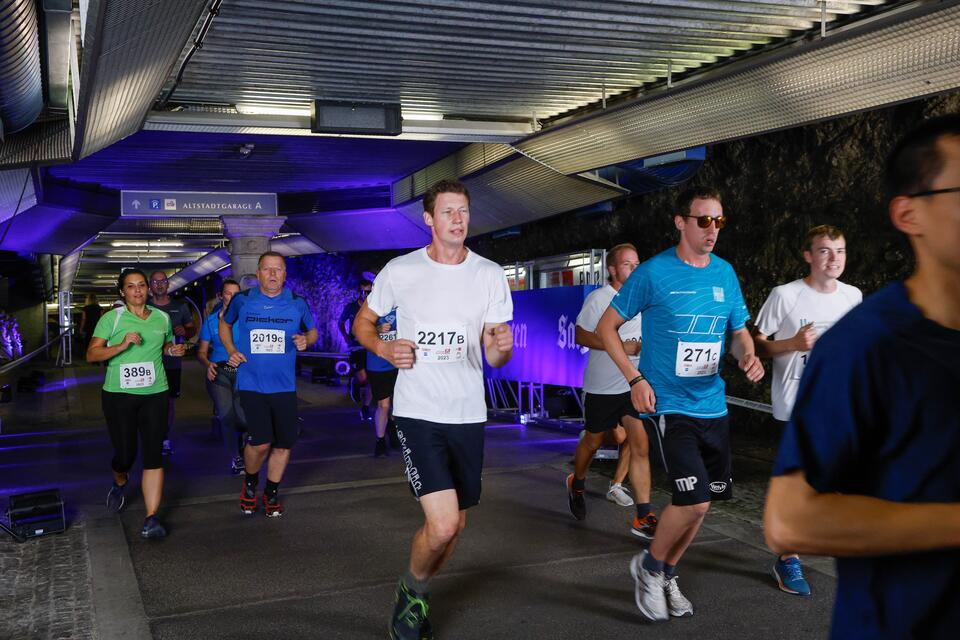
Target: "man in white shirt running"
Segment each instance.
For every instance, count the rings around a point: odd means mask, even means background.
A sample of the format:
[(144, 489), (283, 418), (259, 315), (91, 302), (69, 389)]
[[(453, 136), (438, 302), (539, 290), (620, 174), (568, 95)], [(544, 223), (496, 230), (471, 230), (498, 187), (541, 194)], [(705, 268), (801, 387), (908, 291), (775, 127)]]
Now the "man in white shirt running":
[[(606, 431), (627, 428), (627, 443), (621, 448), (621, 457), (629, 459), (629, 475), (637, 500), (628, 499), (627, 505), (637, 505), (632, 534), (648, 539), (654, 539), (657, 519), (650, 510), (650, 469), (648, 453), (648, 441), (644, 426), (631, 402), (629, 385), (606, 351), (600, 338), (595, 332), (599, 320), (623, 284), (640, 263), (636, 248), (631, 244), (620, 244), (607, 251), (608, 284), (590, 293), (585, 300), (576, 322), (576, 343), (590, 348), (583, 384), (584, 393), (585, 432), (576, 449), (574, 457), (574, 471), (566, 480), (569, 507), (573, 516), (582, 521), (586, 516), (584, 493), (585, 475)], [(641, 346), (641, 319), (639, 314), (618, 328), (623, 348), (636, 367)], [(610, 491), (614, 492), (620, 485), (612, 483)]]
[[(758, 356), (773, 358), (772, 402), (774, 418), (782, 429), (788, 420), (796, 398), (801, 376), (812, 348), (819, 337), (850, 310), (863, 300), (860, 289), (838, 281), (845, 268), (846, 243), (842, 230), (830, 225), (818, 225), (807, 232), (803, 247), (803, 257), (810, 267), (808, 276), (774, 288), (758, 314), (754, 336)], [(773, 567), (773, 574), (781, 590), (792, 595), (808, 596), (812, 592), (804, 576), (798, 554), (787, 553), (779, 556)]]
[[(428, 616), (428, 583), (452, 554), (466, 521), (466, 509), (479, 503), (486, 414), (482, 357), (493, 367), (505, 366), (512, 354), (512, 298), (502, 267), (474, 253), (464, 246), (470, 218), (469, 193), (462, 183), (444, 179), (428, 189), (423, 198), (425, 224), (431, 229), (431, 245), (390, 261), (377, 276), (372, 292), (356, 317), (353, 332), (363, 346), (400, 369), (394, 392), (394, 415), (408, 479), (426, 520), (413, 538), (409, 568), (397, 586), (395, 611), (390, 623), (390, 637), (396, 639), (428, 639), (433, 637)], [(381, 341), (376, 321), (395, 308), (397, 316), (397, 340)]]

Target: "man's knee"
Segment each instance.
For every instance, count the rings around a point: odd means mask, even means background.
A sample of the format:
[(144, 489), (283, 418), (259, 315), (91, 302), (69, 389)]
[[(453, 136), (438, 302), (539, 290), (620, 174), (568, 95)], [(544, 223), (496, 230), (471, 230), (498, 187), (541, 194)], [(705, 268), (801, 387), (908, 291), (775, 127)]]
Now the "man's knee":
[(603, 432), (599, 433), (585, 432), (578, 445), (578, 446), (592, 453), (596, 452), (600, 447), (603, 441)]
[(456, 538), (465, 528), (465, 520), (460, 518), (458, 514), (439, 516), (428, 519), (426, 523), (426, 531), (431, 547), (438, 547), (446, 545)]
[(691, 505), (685, 505), (676, 507), (683, 515), (685, 519), (692, 523), (693, 522), (703, 519), (710, 509), (711, 502), (708, 501)]
[(264, 454), (269, 451), (270, 447), (271, 447), (270, 443), (258, 444), (247, 443), (246, 447), (250, 449), (253, 452), (259, 454)]

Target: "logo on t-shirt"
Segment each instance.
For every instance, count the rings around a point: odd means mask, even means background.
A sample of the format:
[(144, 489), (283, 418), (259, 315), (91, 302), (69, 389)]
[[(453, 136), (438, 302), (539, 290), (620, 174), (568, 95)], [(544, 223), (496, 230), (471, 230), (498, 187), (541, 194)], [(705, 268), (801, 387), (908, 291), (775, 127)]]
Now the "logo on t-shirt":
[(721, 303), (725, 301), (724, 289), (721, 287), (713, 287), (713, 297), (715, 302), (721, 302)]

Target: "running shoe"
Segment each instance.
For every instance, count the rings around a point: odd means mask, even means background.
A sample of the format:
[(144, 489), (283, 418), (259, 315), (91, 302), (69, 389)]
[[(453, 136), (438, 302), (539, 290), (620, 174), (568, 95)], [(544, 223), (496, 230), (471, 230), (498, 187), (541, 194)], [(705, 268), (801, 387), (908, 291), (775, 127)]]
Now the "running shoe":
[(386, 442), (384, 438), (377, 438), (375, 444), (374, 457), (378, 458), (381, 457), (387, 457), (388, 454)]
[(165, 439), (162, 444), (162, 448), (161, 453), (164, 456), (168, 456), (172, 455), (173, 451), (170, 439)]
[(266, 517), (277, 518), (282, 516), (284, 512), (284, 508), (280, 502), (278, 496), (275, 496), (271, 499), (268, 498), (265, 493), (262, 497)]
[(649, 540), (653, 540), (655, 536), (658, 523), (657, 518), (652, 512), (641, 518), (635, 516), (632, 524), (631, 533), (639, 537)]
[(113, 483), (106, 497), (106, 507), (109, 511), (117, 513), (121, 512), (125, 504), (124, 487)]
[(362, 421), (369, 421), (371, 418), (371, 414), (370, 407), (364, 403), (360, 408), (360, 412)]
[(257, 508), (256, 494), (252, 491), (249, 491), (245, 484), (241, 490), (239, 501), (240, 510), (245, 515), (251, 515), (255, 513)]
[(669, 615), (672, 617), (687, 617), (692, 616), (694, 612), (692, 604), (682, 593), (679, 588), (676, 575), (669, 579), (664, 579), (664, 591)]
[(429, 606), (426, 595), (419, 595), (409, 589), (400, 581), (396, 590), (396, 604), (389, 628), (390, 638), (394, 640), (432, 640), (433, 634), (428, 618)]
[(789, 594), (803, 596), (807, 596), (811, 595), (811, 589), (803, 574), (801, 562), (799, 558), (791, 557), (784, 560), (777, 559), (773, 567), (773, 574), (777, 581), (780, 590)]
[(231, 475), (237, 476), (245, 474), (245, 463), (243, 458), (239, 456), (232, 458), (230, 470)]
[(141, 533), (141, 537), (145, 539), (157, 539), (165, 537), (167, 534), (166, 530), (160, 522), (156, 515), (146, 517)]
[(606, 496), (607, 500), (612, 502), (620, 506), (627, 507), (634, 505), (634, 501), (630, 495), (628, 490), (619, 483), (610, 483)]
[(569, 508), (573, 516), (578, 520), (584, 520), (586, 516), (586, 510), (584, 492), (583, 490), (573, 490), (573, 481), (574, 477), (572, 473), (567, 476), (565, 483), (567, 491)]
[(651, 621), (664, 621), (669, 619), (665, 589), (665, 580), (662, 573), (653, 573), (643, 568), (642, 564), (645, 557), (649, 554), (649, 550), (644, 550), (631, 559), (630, 566), (630, 572), (635, 582), (635, 602), (642, 614)]

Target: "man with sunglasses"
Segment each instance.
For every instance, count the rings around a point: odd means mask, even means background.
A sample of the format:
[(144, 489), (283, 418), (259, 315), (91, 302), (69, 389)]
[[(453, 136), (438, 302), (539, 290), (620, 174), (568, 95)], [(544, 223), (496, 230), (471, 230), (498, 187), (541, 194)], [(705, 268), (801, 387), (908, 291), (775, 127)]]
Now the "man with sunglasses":
[[(830, 225), (818, 225), (807, 232), (802, 250), (803, 259), (809, 264), (809, 274), (805, 277), (774, 288), (758, 314), (754, 336), (757, 352), (763, 357), (773, 358), (772, 400), (774, 421), (781, 432), (790, 416), (802, 373), (817, 338), (850, 310), (862, 301), (862, 293), (857, 288), (839, 281), (845, 267), (846, 243), (842, 230)], [(773, 574), (781, 591), (794, 595), (810, 596), (810, 587), (804, 576), (798, 554), (788, 553), (780, 555), (773, 567)]]
[(906, 281), (888, 285), (851, 310), (817, 341), (804, 370), (791, 416), (781, 442), (767, 496), (764, 529), (768, 545), (776, 554), (791, 551), (837, 557), (838, 580), (831, 638), (953, 638), (960, 623), (957, 589), (960, 585), (960, 414), (955, 397), (960, 386), (960, 163), (960, 115), (955, 114), (923, 123), (896, 145), (886, 164), (887, 211), (894, 227), (909, 239), (916, 267)]
[[(719, 373), (729, 334), (730, 351), (749, 380), (757, 383), (765, 373), (745, 324), (750, 318), (733, 267), (712, 253), (726, 220), (718, 191), (701, 186), (682, 191), (673, 221), (680, 237), (678, 245), (659, 254), (639, 266), (625, 282), (596, 327), (605, 348), (629, 384), (632, 402), (642, 418), (654, 422), (651, 431), (658, 434), (673, 492), (671, 504), (664, 507), (652, 545), (632, 559), (629, 568), (636, 582), (635, 601), (642, 614), (653, 621), (693, 615), (692, 603), (678, 590), (677, 565), (696, 535), (712, 501), (732, 498), (731, 457), (724, 382)], [(619, 327), (641, 312), (644, 343), (638, 367), (629, 359), (618, 336)]]
[(353, 331), (353, 326), (357, 314), (372, 290), (373, 284), (371, 280), (364, 278), (359, 281), (358, 297), (353, 301), (345, 305), (338, 322), (338, 327), (350, 353), (350, 360), (353, 377), (351, 381), (351, 395), (353, 400), (361, 404), (361, 418), (365, 421), (369, 420), (371, 416), (372, 392), (368, 383), (367, 368), (367, 352), (354, 336)]
[[(150, 295), (150, 305), (167, 313), (170, 318), (175, 341), (180, 345), (197, 333), (189, 305), (182, 299), (174, 299), (168, 294), (169, 282), (166, 274), (162, 271), (156, 271), (151, 274), (149, 285)], [(172, 445), (169, 437), (175, 417), (175, 400), (180, 397), (181, 387), (182, 357), (170, 357), (163, 355), (163, 366), (167, 377), (169, 401), (167, 437), (163, 440), (162, 455), (172, 455)]]

